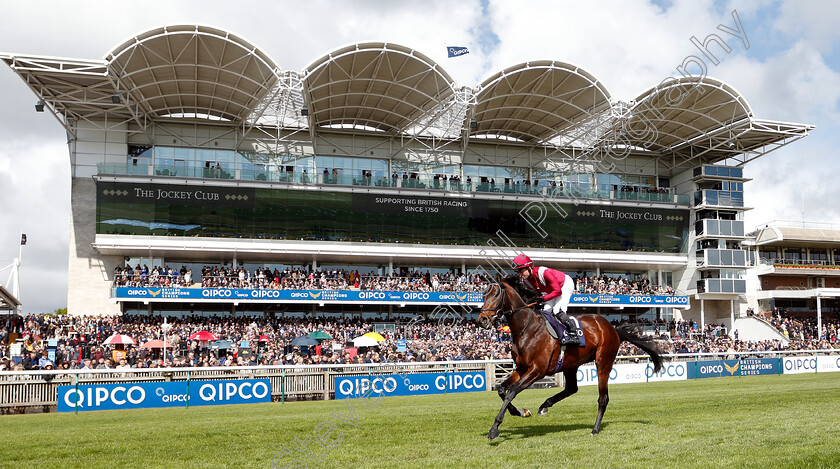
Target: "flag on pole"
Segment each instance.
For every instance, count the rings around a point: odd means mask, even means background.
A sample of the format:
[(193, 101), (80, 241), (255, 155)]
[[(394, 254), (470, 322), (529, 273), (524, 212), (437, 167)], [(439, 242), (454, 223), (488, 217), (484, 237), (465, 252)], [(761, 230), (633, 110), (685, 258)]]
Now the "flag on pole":
[(447, 46), (448, 58), (451, 58), (463, 55), (468, 54), (469, 52), (467, 47), (463, 47), (452, 46), (448, 47)]
[(21, 234), (21, 245), (26, 245), (27, 239), (27, 238), (26, 234)]

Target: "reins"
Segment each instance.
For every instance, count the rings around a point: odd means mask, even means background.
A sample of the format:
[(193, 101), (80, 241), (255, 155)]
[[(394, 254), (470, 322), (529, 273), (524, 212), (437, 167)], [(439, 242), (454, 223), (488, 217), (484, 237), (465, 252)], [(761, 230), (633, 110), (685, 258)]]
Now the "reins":
[[(499, 308), (493, 309), (488, 309), (482, 308), (481, 311), (484, 312), (491, 311), (494, 313), (494, 317), (498, 318), (500, 314), (507, 318), (512, 317), (512, 315), (522, 310), (530, 308), (537, 304), (535, 301), (534, 303), (526, 304), (522, 306), (515, 308), (503, 311)], [(513, 340), (520, 334), (526, 330), (535, 315), (536, 314), (531, 314), (525, 324), (525, 325), (519, 332), (519, 333), (513, 336), (512, 339)], [(493, 321), (494, 323), (497, 321)]]

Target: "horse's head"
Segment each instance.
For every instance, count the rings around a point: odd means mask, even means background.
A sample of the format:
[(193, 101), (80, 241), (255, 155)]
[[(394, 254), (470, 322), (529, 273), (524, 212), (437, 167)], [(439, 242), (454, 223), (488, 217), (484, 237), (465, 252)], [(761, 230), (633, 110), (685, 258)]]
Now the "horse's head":
[(483, 302), (478, 319), (479, 326), (489, 330), (493, 325), (504, 313), (506, 306), (510, 303), (508, 291), (510, 288), (498, 273), (494, 283), (490, 283), (483, 294)]

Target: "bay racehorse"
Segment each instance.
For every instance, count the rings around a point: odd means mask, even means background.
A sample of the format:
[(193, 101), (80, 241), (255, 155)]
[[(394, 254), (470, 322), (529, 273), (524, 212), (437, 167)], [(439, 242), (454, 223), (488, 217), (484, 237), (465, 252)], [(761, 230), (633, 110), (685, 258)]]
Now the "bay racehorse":
[(497, 274), (496, 283), (490, 284), (484, 294), (482, 309), (478, 319), (481, 327), (490, 328), (501, 317), (507, 319), (512, 341), (511, 353), (516, 367), (503, 381), (498, 392), (504, 403), (487, 436), (494, 441), (499, 435), (499, 427), (503, 420), (506, 409), (513, 416), (530, 417), (529, 409), (517, 409), (511, 402), (519, 393), (541, 378), (562, 371), (566, 382), (563, 391), (546, 399), (539, 409), (539, 415), (545, 415), (552, 405), (578, 391), (577, 370), (583, 364), (594, 360), (597, 369), (599, 393), (598, 412), (592, 434), (599, 434), (603, 416), (608, 403), (608, 381), (621, 341), (628, 341), (649, 354), (656, 374), (661, 370), (662, 357), (653, 340), (643, 337), (627, 326), (614, 327), (600, 315), (578, 316), (585, 339), (585, 346), (568, 347), (563, 358), (561, 367), (557, 371), (557, 365), (562, 348), (558, 340), (551, 336), (540, 314), (534, 311), (522, 297), (530, 298), (533, 291), (528, 289), (518, 276), (510, 276), (504, 279)]

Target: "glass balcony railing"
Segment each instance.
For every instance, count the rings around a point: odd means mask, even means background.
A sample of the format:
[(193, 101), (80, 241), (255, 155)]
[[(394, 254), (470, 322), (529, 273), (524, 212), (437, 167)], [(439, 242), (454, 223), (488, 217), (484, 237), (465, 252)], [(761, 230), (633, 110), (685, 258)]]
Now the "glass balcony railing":
[(740, 220), (705, 219), (695, 222), (695, 234), (698, 236), (709, 236), (730, 237), (741, 238), (745, 237), (744, 221)]
[(729, 191), (709, 189), (706, 189), (695, 192), (694, 197), (694, 205), (701, 205), (717, 206), (730, 207), (744, 207), (743, 196), (743, 192), (739, 191)]
[(139, 176), (242, 180), (286, 183), (381, 187), (411, 189), (534, 195), (546, 197), (557, 197), (591, 199), (626, 200), (688, 205), (690, 200), (688, 195), (677, 195), (666, 192), (625, 191), (617, 190), (611, 185), (596, 186), (556, 185), (550, 186), (543, 181), (536, 184), (498, 184), (486, 182), (458, 181), (448, 179), (388, 177), (366, 177), (329, 173), (310, 174), (306, 173), (264, 170), (252, 170), (182, 166), (138, 165), (127, 163), (98, 163), (98, 175), (135, 175)]
[(694, 176), (699, 176), (701, 175), (713, 177), (738, 178), (743, 178), (743, 169), (739, 167), (733, 167), (713, 165), (702, 165), (704, 166), (694, 168)]
[(697, 293), (721, 293), (742, 294), (746, 293), (746, 281), (743, 279), (731, 279), (710, 278), (706, 279), (697, 280)]
[(762, 258), (760, 260), (760, 264), (783, 269), (787, 268), (790, 269), (840, 269), (840, 264), (823, 259), (814, 259), (810, 260), (806, 259), (786, 259), (778, 258), (772, 259)]
[(726, 249), (706, 249), (696, 252), (697, 265), (701, 267), (745, 268), (750, 267), (753, 256), (751, 251)]

